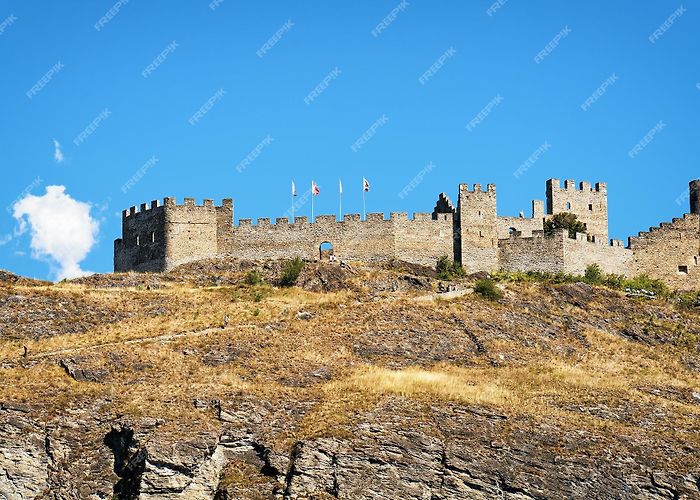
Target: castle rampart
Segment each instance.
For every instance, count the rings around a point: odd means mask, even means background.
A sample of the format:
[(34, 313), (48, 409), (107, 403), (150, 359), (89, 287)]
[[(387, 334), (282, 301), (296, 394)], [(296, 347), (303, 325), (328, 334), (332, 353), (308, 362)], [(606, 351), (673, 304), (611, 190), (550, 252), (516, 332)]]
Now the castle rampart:
[(501, 266), (504, 270), (519, 271), (562, 272), (577, 275), (583, 275), (587, 267), (592, 264), (597, 264), (607, 273), (622, 275), (627, 275), (632, 255), (632, 251), (623, 247), (619, 241), (614, 241), (609, 244), (600, 239), (589, 241), (587, 235), (583, 233), (577, 233), (576, 238), (570, 238), (567, 230), (561, 229), (556, 231), (551, 235), (545, 236), (543, 231), (534, 231), (532, 237), (524, 237), (516, 234), (499, 242), (499, 258)]
[(629, 247), (634, 253), (634, 258), (631, 264), (631, 274), (646, 274), (663, 280), (674, 288), (685, 289), (697, 287), (700, 282), (700, 214), (691, 213), (675, 219), (669, 223), (663, 223), (629, 239)]
[[(439, 257), (446, 256), (462, 264), (468, 272), (506, 270), (529, 270), (583, 274), (589, 264), (598, 264), (605, 272), (630, 276), (644, 274), (663, 280), (674, 288), (699, 288), (700, 277), (700, 180), (690, 182), (690, 213), (630, 238), (627, 249), (620, 240), (608, 241), (607, 185), (566, 180), (563, 187), (558, 179), (550, 179), (546, 184), (547, 212), (542, 201), (533, 200), (531, 218), (498, 216), (495, 185), (460, 184), (456, 208), (445, 193), (440, 194), (432, 213), (414, 213), (411, 218), (404, 212), (369, 213), (364, 221), (359, 214), (346, 214), (341, 221), (333, 215), (320, 215), (312, 222), (305, 216), (297, 216), (292, 223), (286, 217), (242, 219), (234, 226), (234, 201), (226, 198), (219, 207), (209, 198), (198, 205), (193, 198), (185, 198), (180, 206), (171, 198), (131, 207), (122, 213), (122, 238), (115, 240), (114, 271), (164, 271), (190, 261), (224, 255), (245, 259), (283, 259), (299, 256), (308, 260), (328, 258), (332, 254), (339, 260), (375, 262), (395, 259), (433, 267)], [(550, 236), (544, 236), (544, 221), (561, 212), (573, 213), (586, 224), (587, 234), (579, 233), (573, 239), (563, 230)]]
[(232, 228), (231, 237), (226, 246), (226, 252), (244, 259), (277, 258), (287, 258), (291, 255), (297, 255), (307, 259), (318, 259), (321, 243), (331, 243), (334, 255), (339, 259), (360, 260), (369, 262), (388, 260), (395, 258), (432, 266), (441, 255), (451, 255), (453, 250), (453, 214), (442, 214), (436, 218), (431, 213), (415, 213), (410, 220), (407, 213), (391, 213), (388, 219), (381, 213), (369, 213), (366, 221), (360, 221), (360, 214), (345, 214), (343, 221), (337, 221), (335, 215), (319, 215), (313, 223), (309, 223), (306, 217), (297, 217), (292, 225), (285, 219), (278, 219), (274, 225), (267, 219), (258, 219), (257, 224), (241, 219), (238, 226)]

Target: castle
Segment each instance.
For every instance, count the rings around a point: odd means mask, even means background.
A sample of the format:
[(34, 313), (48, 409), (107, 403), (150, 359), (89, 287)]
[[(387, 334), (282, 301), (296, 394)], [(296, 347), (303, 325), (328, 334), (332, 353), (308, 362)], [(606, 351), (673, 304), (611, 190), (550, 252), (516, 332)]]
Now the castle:
[[(174, 198), (165, 198), (162, 206), (156, 201), (122, 212), (122, 238), (114, 241), (114, 268), (116, 272), (135, 271), (161, 272), (190, 261), (224, 255), (245, 259), (277, 259), (298, 256), (309, 260), (325, 258), (331, 253), (340, 260), (374, 262), (395, 259), (433, 267), (439, 257), (445, 255), (462, 264), (468, 272), (506, 270), (563, 272), (582, 275), (589, 264), (598, 264), (605, 272), (629, 276), (644, 274), (660, 279), (675, 289), (691, 289), (700, 284), (700, 180), (690, 182), (690, 213), (630, 238), (627, 247), (619, 240), (608, 240), (607, 188), (605, 183), (590, 184), (566, 179), (563, 187), (557, 178), (546, 182), (546, 205), (540, 200), (532, 201), (532, 217), (498, 216), (496, 204), (496, 187), (460, 184), (456, 206), (442, 192), (432, 213), (414, 213), (410, 220), (407, 213), (391, 213), (388, 219), (381, 213), (369, 213), (363, 222), (359, 214), (346, 214), (341, 222), (333, 215), (321, 215), (311, 222), (305, 217), (277, 218), (273, 225), (269, 218), (260, 218), (255, 225), (251, 219), (240, 219), (237, 226), (233, 225), (233, 199), (226, 199), (217, 207), (210, 199), (197, 206), (193, 198), (185, 198), (183, 205), (178, 205)], [(571, 239), (567, 230), (556, 230), (553, 235), (544, 235), (544, 222), (558, 213), (573, 213), (586, 227), (587, 234), (579, 233)]]

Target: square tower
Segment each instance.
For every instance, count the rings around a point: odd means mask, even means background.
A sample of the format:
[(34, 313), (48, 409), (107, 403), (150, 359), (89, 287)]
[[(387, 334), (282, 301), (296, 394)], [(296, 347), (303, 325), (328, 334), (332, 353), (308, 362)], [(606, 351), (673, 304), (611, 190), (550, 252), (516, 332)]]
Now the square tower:
[(576, 215), (578, 219), (585, 224), (589, 236), (595, 236), (603, 240), (608, 240), (608, 223), (607, 188), (605, 183), (596, 183), (593, 188), (589, 182), (580, 182), (578, 189), (574, 180), (566, 180), (562, 189), (559, 179), (551, 179), (546, 182), (547, 214), (551, 216), (560, 213), (571, 213)]
[(490, 183), (484, 192), (480, 184), (475, 184), (472, 191), (467, 184), (460, 184), (457, 213), (459, 220), (458, 234), (454, 235), (460, 239), (461, 254), (461, 263), (468, 272), (474, 272), (488, 270), (494, 270), (498, 268), (498, 243), (496, 197), (496, 186)]

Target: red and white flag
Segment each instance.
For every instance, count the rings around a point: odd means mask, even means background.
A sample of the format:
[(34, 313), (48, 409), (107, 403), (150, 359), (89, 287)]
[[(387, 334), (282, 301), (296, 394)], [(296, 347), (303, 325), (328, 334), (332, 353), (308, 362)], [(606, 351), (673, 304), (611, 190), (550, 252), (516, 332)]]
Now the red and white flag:
[(368, 192), (370, 189), (370, 185), (367, 179), (363, 177), (363, 190), (364, 192)]
[(312, 193), (315, 197), (316, 196), (320, 193), (320, 190), (317, 184), (312, 179), (312, 185), (311, 187)]

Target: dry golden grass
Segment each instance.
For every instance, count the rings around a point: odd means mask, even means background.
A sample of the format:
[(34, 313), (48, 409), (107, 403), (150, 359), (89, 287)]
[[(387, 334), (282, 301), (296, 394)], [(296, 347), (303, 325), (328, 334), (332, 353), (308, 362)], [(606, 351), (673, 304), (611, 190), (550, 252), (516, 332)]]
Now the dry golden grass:
[(325, 388), (328, 395), (343, 393), (350, 391), (371, 395), (393, 394), (411, 398), (413, 397), (462, 402), (463, 403), (501, 407), (514, 405), (516, 398), (509, 390), (499, 385), (499, 380), (487, 380), (475, 371), (460, 370), (438, 371), (431, 371), (415, 368), (410, 368), (403, 370), (391, 370), (367, 365), (347, 378), (337, 382), (332, 382)]
[[(214, 426), (212, 413), (195, 409), (193, 399), (213, 400), (241, 394), (267, 401), (302, 402), (310, 407), (294, 429), (286, 427), (280, 439), (291, 440), (306, 436), (347, 435), (356, 421), (383, 401), (393, 397), (416, 405), (451, 404), (484, 407), (517, 419), (547, 422), (565, 429), (586, 429), (612, 436), (675, 431), (699, 447), (700, 406), (684, 399), (683, 394), (700, 393), (700, 379), (679, 360), (688, 352), (668, 343), (648, 347), (616, 335), (589, 329), (575, 337), (561, 322), (564, 314), (584, 321), (589, 315), (614, 318), (624, 326), (632, 317), (607, 311), (605, 301), (596, 302), (586, 311), (556, 299), (534, 283), (508, 285), (519, 302), (534, 305), (514, 319), (514, 304), (494, 304), (472, 295), (433, 303), (417, 303), (408, 295), (368, 301), (350, 292), (318, 294), (297, 289), (274, 289), (267, 286), (197, 288), (179, 284), (155, 290), (95, 290), (68, 283), (42, 289), (46, 294), (83, 294), (89, 302), (106, 307), (125, 307), (130, 303), (164, 306), (168, 313), (151, 317), (141, 312), (119, 322), (101, 325), (91, 331), (22, 342), (0, 342), (0, 401), (37, 401), (54, 411), (109, 397), (109, 409), (117, 414), (165, 419), (172, 426), (179, 420)], [(107, 369), (111, 375), (104, 383), (75, 382), (55, 363), (67, 356), (86, 356), (88, 365)], [(483, 342), (485, 353), (476, 352), (471, 345), (441, 354), (436, 350), (453, 341), (447, 336), (461, 328), (453, 318), (468, 322), (468, 330)], [(213, 367), (203, 363), (204, 356), (218, 350), (239, 352), (233, 360)], [(19, 355), (23, 344), (29, 347), (30, 357), (46, 355), (29, 368), (21, 367)], [(306, 322), (295, 319), (298, 311), (309, 310), (314, 317)], [(186, 332), (199, 333), (168, 339), (157, 337)], [(230, 318), (229, 329), (219, 329), (225, 314)], [(434, 341), (435, 351), (422, 349), (425, 341)], [(604, 413), (580, 410), (603, 407)], [(326, 378), (313, 375), (320, 369), (325, 370)], [(48, 355), (69, 348), (68, 354)], [(663, 326), (670, 331), (678, 325)]]

